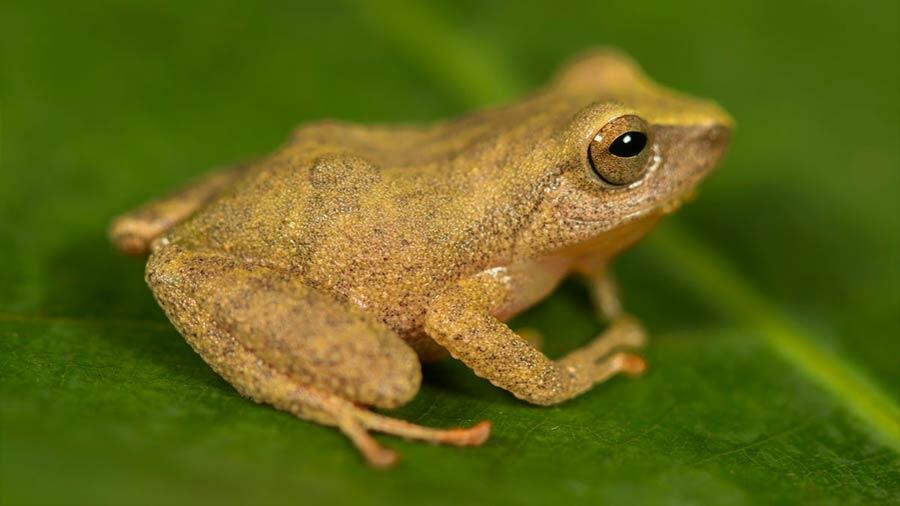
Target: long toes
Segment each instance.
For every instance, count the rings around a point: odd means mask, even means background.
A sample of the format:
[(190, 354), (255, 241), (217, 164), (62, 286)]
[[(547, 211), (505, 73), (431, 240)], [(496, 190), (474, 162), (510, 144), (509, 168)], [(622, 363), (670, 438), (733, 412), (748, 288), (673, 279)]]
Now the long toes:
[(394, 451), (380, 445), (369, 433), (364, 426), (352, 418), (339, 421), (338, 426), (351, 440), (371, 466), (378, 468), (386, 468), (391, 466), (397, 462), (399, 458), (398, 454)]
[(457, 446), (480, 446), (489, 438), (491, 430), (491, 425), (490, 421), (485, 420), (467, 428), (455, 428), (442, 431), (438, 437), (437, 442), (445, 444), (449, 444)]
[(409, 439), (413, 439), (438, 444), (448, 444), (458, 446), (477, 446), (482, 444), (489, 438), (491, 427), (490, 422), (484, 421), (467, 428), (440, 429), (418, 425), (401, 420), (366, 411), (360, 411), (357, 416), (360, 424), (368, 429)]
[(376, 468), (383, 469), (389, 468), (396, 464), (399, 460), (399, 455), (396, 451), (380, 446), (375, 449), (365, 452), (364, 455), (369, 464)]
[(629, 316), (621, 317), (615, 324), (618, 328), (615, 330), (620, 333), (619, 342), (620, 346), (632, 347), (636, 348), (643, 347), (646, 342), (646, 331), (636, 318)]
[(458, 446), (477, 446), (482, 444), (490, 437), (491, 425), (489, 421), (483, 421), (468, 428), (438, 429), (419, 425), (373, 412), (339, 399), (338, 408), (341, 412), (335, 424), (349, 437), (371, 465), (378, 468), (388, 467), (396, 463), (399, 457), (396, 452), (381, 446), (368, 431), (376, 431), (409, 439), (413, 439), (438, 444), (446, 444)]
[(646, 367), (646, 363), (643, 358), (635, 354), (624, 352), (618, 352), (609, 358), (598, 364), (593, 372), (593, 376), (594, 383), (600, 383), (620, 373), (632, 376), (638, 375), (645, 371)]
[(641, 356), (629, 353), (619, 353), (613, 357), (613, 367), (617, 370), (627, 375), (634, 376), (642, 374), (646, 369), (646, 362)]

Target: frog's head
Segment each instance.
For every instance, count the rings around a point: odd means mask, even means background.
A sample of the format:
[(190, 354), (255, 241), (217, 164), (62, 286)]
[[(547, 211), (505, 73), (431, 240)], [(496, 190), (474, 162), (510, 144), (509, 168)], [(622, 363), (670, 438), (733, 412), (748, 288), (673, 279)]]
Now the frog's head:
[(561, 73), (548, 95), (577, 105), (577, 112), (561, 125), (556, 134), (558, 178), (538, 211), (543, 216), (534, 223), (544, 231), (530, 230), (540, 250), (608, 244), (613, 249), (637, 239), (661, 216), (674, 211), (683, 201), (691, 196), (702, 179), (714, 169), (727, 148), (733, 122), (729, 115), (712, 102), (691, 97), (662, 88), (645, 77), (634, 63), (619, 53), (603, 51), (576, 60)]

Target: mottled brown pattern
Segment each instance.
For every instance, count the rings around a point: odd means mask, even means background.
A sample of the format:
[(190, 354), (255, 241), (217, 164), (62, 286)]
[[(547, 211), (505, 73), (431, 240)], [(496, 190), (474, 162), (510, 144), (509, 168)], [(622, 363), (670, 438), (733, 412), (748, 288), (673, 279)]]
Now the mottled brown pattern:
[[(444, 431), (420, 427), (369, 412), (359, 405), (390, 408), (413, 398), (421, 380), (419, 362), (451, 354), (483, 377), (530, 403), (553, 404), (569, 399), (618, 372), (637, 373), (644, 368), (639, 356), (617, 350), (641, 346), (645, 338), (637, 321), (621, 313), (607, 269), (610, 259), (648, 232), (662, 215), (672, 212), (719, 160), (727, 145), (732, 120), (715, 104), (681, 95), (652, 84), (626, 57), (610, 51), (593, 53), (570, 64), (549, 87), (521, 101), (454, 120), (420, 126), (366, 126), (323, 121), (299, 128), (281, 150), (222, 181), (215, 177), (117, 220), (110, 235), (121, 249), (136, 251), (130, 244), (153, 244), (146, 279), (170, 319), (205, 361), (245, 395), (309, 419), (340, 427), (374, 465), (389, 465), (396, 456), (370, 439), (369, 430), (459, 445), (479, 444), (487, 438), (489, 425)], [(602, 314), (614, 321), (604, 334), (585, 347), (553, 362), (502, 322), (549, 294), (563, 277), (575, 271), (591, 278)], [(639, 118), (627, 124), (647, 128), (647, 150), (630, 162), (647, 166), (616, 169), (614, 180), (641, 178), (617, 187), (601, 179), (589, 159), (590, 143), (606, 124), (629, 115)], [(129, 228), (130, 239), (122, 240), (123, 223), (141, 224)], [(609, 158), (594, 147), (595, 164)]]

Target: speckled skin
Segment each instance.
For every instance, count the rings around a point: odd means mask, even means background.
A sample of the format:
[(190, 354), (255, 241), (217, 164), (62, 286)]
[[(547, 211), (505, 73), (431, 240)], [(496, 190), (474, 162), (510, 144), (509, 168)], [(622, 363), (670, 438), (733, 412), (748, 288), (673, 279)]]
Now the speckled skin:
[[(616, 52), (606, 51), (589, 54), (568, 65), (549, 87), (517, 103), (428, 126), (365, 126), (328, 122), (305, 125), (275, 154), (245, 167), (215, 174), (174, 195), (119, 218), (110, 228), (113, 242), (130, 254), (150, 251), (146, 280), (171, 321), (205, 360), (244, 395), (311, 420), (340, 427), (374, 465), (390, 465), (397, 457), (368, 436), (369, 429), (457, 445), (481, 444), (489, 434), (486, 422), (467, 429), (434, 430), (374, 414), (360, 405), (391, 409), (414, 397), (421, 382), (420, 362), (452, 354), (478, 374), (526, 401), (546, 405), (567, 400), (618, 372), (640, 372), (644, 363), (634, 354), (614, 351), (644, 342), (639, 324), (620, 313), (606, 269), (611, 259), (650, 230), (660, 216), (675, 209), (717, 162), (726, 148), (732, 120), (715, 104), (667, 91), (645, 78), (631, 61)], [(502, 322), (549, 294), (563, 277), (576, 272), (592, 278), (601, 312), (613, 321), (604, 336), (554, 362)], [(590, 143), (607, 122), (624, 115), (636, 115), (651, 126), (646, 174), (633, 184), (617, 187), (602, 182), (587, 160)]]

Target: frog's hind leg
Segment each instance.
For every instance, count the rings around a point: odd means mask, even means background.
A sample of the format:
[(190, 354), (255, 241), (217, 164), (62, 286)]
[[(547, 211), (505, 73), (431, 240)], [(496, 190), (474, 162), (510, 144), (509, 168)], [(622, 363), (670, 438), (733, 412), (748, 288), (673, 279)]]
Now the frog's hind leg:
[(442, 430), (419, 426), (369, 411), (364, 406), (391, 408), (404, 404), (418, 392), (422, 372), (415, 352), (393, 331), (358, 308), (301, 283), (294, 276), (270, 268), (245, 264), (216, 253), (184, 251), (177, 242), (157, 248), (148, 259), (147, 280), (167, 315), (201, 357), (242, 394), (303, 418), (340, 428), (374, 466), (388, 466), (396, 459), (395, 453), (380, 446), (368, 433), (374, 431), (435, 443), (468, 446), (481, 445), (489, 436), (490, 426), (485, 422), (472, 427)]
[(247, 167), (243, 165), (210, 172), (180, 189), (165, 197), (148, 202), (134, 210), (115, 218), (108, 229), (108, 236), (113, 245), (122, 252), (131, 255), (137, 256), (149, 253), (153, 240), (165, 234), (168, 230), (188, 217), (216, 196)]
[[(484, 421), (467, 428), (436, 429), (414, 424), (398, 419), (378, 414), (356, 405), (336, 396), (317, 393), (321, 397), (319, 401), (330, 419), (317, 419), (320, 423), (337, 426), (349, 438), (370, 464), (376, 467), (388, 467), (394, 464), (398, 459), (396, 452), (381, 445), (371, 436), (370, 431), (375, 431), (411, 439), (419, 440), (435, 444), (445, 444), (457, 446), (479, 446), (487, 440), (490, 434), (490, 422)], [(284, 407), (274, 402), (275, 407), (291, 412), (300, 418), (312, 418), (299, 406), (290, 402)], [(307, 400), (314, 391), (307, 386), (304, 396)]]

